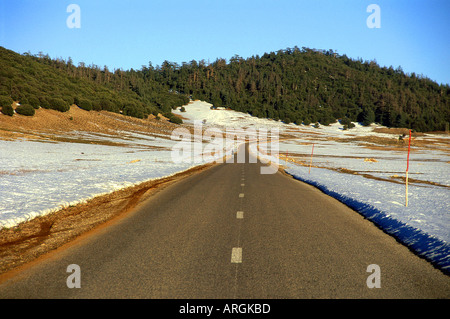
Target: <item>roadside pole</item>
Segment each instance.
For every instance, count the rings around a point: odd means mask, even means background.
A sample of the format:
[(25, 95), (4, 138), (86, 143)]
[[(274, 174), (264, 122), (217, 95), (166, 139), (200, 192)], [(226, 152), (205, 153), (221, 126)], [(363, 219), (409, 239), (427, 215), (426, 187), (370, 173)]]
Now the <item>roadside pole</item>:
[(405, 193), (406, 191), (405, 198), (405, 205), (407, 208), (408, 204), (408, 181), (409, 163), (410, 152), (411, 138), (411, 130), (409, 130), (409, 134), (408, 149), (407, 161), (406, 176), (406, 188)]

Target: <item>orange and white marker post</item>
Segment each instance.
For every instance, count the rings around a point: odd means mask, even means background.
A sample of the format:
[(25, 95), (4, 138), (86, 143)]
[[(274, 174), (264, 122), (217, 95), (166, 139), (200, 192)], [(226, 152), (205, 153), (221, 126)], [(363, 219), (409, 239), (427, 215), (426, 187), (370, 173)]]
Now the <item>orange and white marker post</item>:
[(409, 163), (410, 152), (411, 138), (411, 130), (409, 130), (409, 135), (408, 150), (407, 161), (406, 178), (406, 188), (405, 193), (406, 191), (405, 198), (405, 205), (407, 208), (408, 204), (408, 181)]
[(311, 156), (309, 170), (309, 175), (311, 171), (311, 168), (313, 156), (314, 147), (314, 143), (313, 143)]

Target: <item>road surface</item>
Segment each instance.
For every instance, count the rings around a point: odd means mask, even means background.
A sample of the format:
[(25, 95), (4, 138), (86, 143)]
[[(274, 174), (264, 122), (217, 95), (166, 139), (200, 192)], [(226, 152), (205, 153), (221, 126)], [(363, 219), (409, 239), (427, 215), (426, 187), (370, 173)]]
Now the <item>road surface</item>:
[[(260, 173), (261, 163), (221, 164), (177, 182), (156, 194), (126, 217), (33, 266), (0, 285), (0, 298), (211, 298), (230, 299), (259, 298), (450, 298), (450, 278), (416, 255), (354, 211), (316, 189), (280, 173), (265, 175)], [(78, 265), (78, 270), (68, 272), (68, 265)], [(80, 288), (68, 288), (79, 282)], [(369, 289), (368, 282), (378, 286)]]

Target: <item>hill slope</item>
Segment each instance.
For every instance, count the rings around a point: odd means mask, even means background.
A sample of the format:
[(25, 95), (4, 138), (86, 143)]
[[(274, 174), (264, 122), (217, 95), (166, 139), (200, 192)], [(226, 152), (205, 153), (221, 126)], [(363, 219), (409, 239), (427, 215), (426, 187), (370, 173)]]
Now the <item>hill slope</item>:
[[(0, 106), (5, 106), (13, 100), (36, 107), (53, 108), (65, 112), (72, 103), (88, 110), (105, 110), (141, 118), (162, 113), (175, 122), (180, 121), (171, 116), (170, 110), (188, 103), (188, 96), (263, 118), (280, 119), (287, 123), (306, 124), (318, 122), (325, 126), (339, 119), (345, 124), (357, 121), (367, 125), (374, 122), (390, 127), (405, 127), (420, 131), (435, 131), (447, 129), (450, 121), (450, 85), (440, 85), (421, 75), (405, 74), (401, 68), (381, 67), (374, 61), (353, 60), (345, 55), (340, 56), (332, 51), (292, 48), (245, 59), (235, 55), (228, 62), (221, 58), (209, 64), (204, 61), (193, 61), (180, 65), (166, 61), (161, 66), (153, 67), (151, 63), (140, 70), (110, 70), (93, 65), (86, 66), (83, 62), (75, 67), (71, 60), (53, 59), (43, 55), (19, 54), (0, 47)], [(19, 111), (33, 113), (32, 109)]]
[(33, 56), (29, 54), (22, 55), (0, 47), (0, 107), (8, 106), (13, 101), (32, 106), (36, 109), (40, 107), (58, 110), (64, 112), (69, 110), (70, 105), (75, 104), (86, 110), (105, 110), (124, 114), (139, 118), (146, 118), (149, 114), (168, 113), (174, 107), (186, 104), (190, 100), (185, 96), (169, 93), (165, 87), (153, 81), (146, 81), (141, 85), (146, 87), (140, 91), (138, 86), (139, 82), (133, 71), (126, 72), (118, 70), (113, 74), (106, 69), (102, 70), (96, 66), (85, 67), (83, 63), (76, 67), (72, 64), (71, 60), (51, 59), (47, 56)]
[(199, 63), (192, 61), (181, 66), (166, 61), (159, 70), (160, 81), (174, 89), (194, 96), (194, 98), (207, 101), (217, 106), (226, 106), (239, 111), (248, 112), (254, 116), (278, 119), (285, 121), (305, 124), (319, 122), (326, 125), (340, 118), (345, 122), (358, 121), (367, 124), (374, 122), (391, 127), (406, 127), (421, 131), (444, 130), (450, 121), (449, 86), (438, 84), (425, 77), (414, 74), (405, 74), (401, 68), (381, 67), (374, 61), (352, 60), (345, 55), (340, 56), (331, 51), (312, 50), (307, 48), (296, 48), (283, 50), (245, 59), (235, 55), (228, 63), (223, 59), (218, 59), (212, 64)]

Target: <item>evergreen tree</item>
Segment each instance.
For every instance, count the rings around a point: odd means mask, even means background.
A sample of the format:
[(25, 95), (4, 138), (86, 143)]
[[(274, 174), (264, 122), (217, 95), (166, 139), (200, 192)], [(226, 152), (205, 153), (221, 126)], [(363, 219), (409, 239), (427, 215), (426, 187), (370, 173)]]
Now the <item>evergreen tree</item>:
[(370, 108), (366, 108), (362, 113), (362, 122), (361, 120), (362, 125), (367, 126), (375, 122), (375, 114), (374, 110)]

